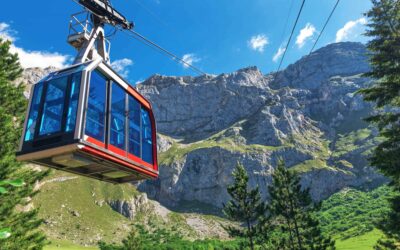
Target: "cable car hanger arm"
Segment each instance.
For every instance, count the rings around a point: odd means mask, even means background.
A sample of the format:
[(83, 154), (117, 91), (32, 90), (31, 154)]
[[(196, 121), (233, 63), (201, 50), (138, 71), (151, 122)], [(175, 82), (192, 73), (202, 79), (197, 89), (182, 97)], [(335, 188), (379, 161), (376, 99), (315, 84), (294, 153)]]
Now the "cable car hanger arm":
[(109, 24), (113, 26), (119, 26), (124, 29), (128, 29), (129, 30), (133, 28), (134, 26), (133, 22), (128, 21), (124, 16), (111, 6), (110, 2), (107, 0), (79, 0), (78, 3), (94, 14), (98, 17), (99, 17), (101, 23), (105, 23)]

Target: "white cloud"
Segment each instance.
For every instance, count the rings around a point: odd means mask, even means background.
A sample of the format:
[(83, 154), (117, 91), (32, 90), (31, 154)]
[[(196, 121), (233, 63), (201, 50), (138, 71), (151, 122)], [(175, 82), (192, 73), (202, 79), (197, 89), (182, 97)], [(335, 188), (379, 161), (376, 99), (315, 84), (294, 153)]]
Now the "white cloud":
[[(62, 68), (66, 66), (70, 57), (67, 55), (63, 55), (58, 53), (43, 51), (31, 51), (15, 46), (13, 43), (10, 47), (10, 52), (18, 54), (20, 63), (23, 68), (39, 67), (44, 68), (51, 66), (58, 68)], [(0, 37), (6, 40), (10, 40), (11, 42), (15, 42), (16, 38), (15, 36), (16, 32), (10, 28), (9, 24), (5, 23), (0, 23)]]
[(18, 54), (21, 66), (25, 68), (37, 67), (44, 68), (51, 66), (58, 68), (63, 68), (66, 66), (69, 59), (69, 56), (51, 52), (41, 51), (27, 51), (21, 48), (11, 45), (10, 52)]
[(129, 71), (128, 67), (134, 64), (132, 60), (127, 58), (123, 58), (115, 61), (111, 63), (112, 68), (116, 71), (123, 77), (127, 77), (129, 73)]
[(269, 41), (267, 36), (263, 34), (259, 34), (259, 35), (252, 36), (250, 40), (248, 42), (249, 47), (254, 50), (259, 52), (263, 52), (265, 47), (265, 46), (269, 44)]
[(302, 29), (301, 29), (299, 34), (296, 39), (296, 46), (297, 44), (298, 48), (302, 48), (304, 46), (308, 39), (309, 39), (313, 36), (316, 31), (316, 29), (312, 24), (308, 23), (307, 23), (305, 27)]
[(282, 47), (279, 47), (278, 51), (275, 53), (272, 59), (274, 62), (277, 62), (280, 57), (281, 59), (281, 57), (285, 51), (287, 49), (285, 48), (281, 46)]
[[(182, 60), (187, 63), (190, 64), (192, 64), (200, 61), (202, 59), (198, 58), (195, 54), (192, 53), (187, 54), (183, 55)], [(186, 64), (182, 63), (182, 64), (184, 68), (188, 68), (189, 66)]]
[(140, 79), (138, 80), (133, 84), (136, 85), (140, 84), (144, 82), (144, 79)]
[(3, 40), (8, 40), (12, 42), (16, 39), (15, 38), (11, 33), (15, 33), (11, 31), (9, 28), (9, 24), (3, 22), (1, 23), (0, 24), (0, 38), (5, 39)]
[(346, 23), (342, 28), (337, 31), (336, 36), (336, 42), (348, 41), (351, 40), (353, 41), (360, 37), (364, 33), (365, 29), (365, 25), (367, 22), (366, 18), (360, 18), (356, 20), (352, 20)]

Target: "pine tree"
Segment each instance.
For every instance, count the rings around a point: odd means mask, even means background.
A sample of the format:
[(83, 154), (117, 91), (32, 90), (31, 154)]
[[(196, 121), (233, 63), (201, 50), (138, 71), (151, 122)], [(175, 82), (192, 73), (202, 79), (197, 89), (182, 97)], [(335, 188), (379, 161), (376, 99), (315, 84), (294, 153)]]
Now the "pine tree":
[(14, 55), (9, 52), (11, 42), (0, 40), (0, 146), (0, 180), (10, 180), (19, 179), (24, 180), (25, 185), (21, 187), (12, 187), (8, 188), (8, 192), (0, 196), (0, 228), (9, 228), (11, 235), (6, 239), (0, 239), (0, 249), (4, 250), (35, 249), (41, 249), (45, 243), (45, 237), (38, 229), (42, 221), (37, 218), (37, 210), (22, 212), (21, 208), (29, 203), (29, 200), (38, 192), (33, 190), (33, 185), (47, 174), (45, 171), (41, 172), (34, 171), (18, 163), (15, 158), (15, 154), (21, 134), (22, 126), (27, 102), (23, 95), (24, 88), (22, 84), (15, 85), (14, 81), (21, 75), (22, 70), (19, 64), (17, 55)]
[(265, 205), (261, 200), (261, 196), (258, 187), (251, 189), (248, 188), (248, 183), (249, 177), (244, 167), (239, 162), (233, 173), (234, 183), (226, 189), (232, 198), (227, 204), (223, 204), (223, 213), (230, 219), (242, 223), (243, 227), (239, 228), (230, 226), (226, 228), (229, 234), (233, 237), (240, 237), (247, 238), (251, 249), (254, 249), (254, 243), (255, 239), (258, 235), (259, 229), (262, 225), (261, 221), (266, 211), (265, 209)]
[(368, 28), (366, 35), (372, 37), (367, 46), (370, 52), (370, 57), (371, 71), (365, 75), (374, 79), (374, 83), (369, 87), (360, 91), (364, 96), (364, 100), (374, 102), (375, 106), (374, 115), (366, 119), (373, 124), (377, 125), (381, 136), (385, 140), (376, 147), (370, 159), (371, 165), (377, 167), (381, 172), (392, 180), (392, 186), (399, 194), (399, 196), (392, 199), (392, 211), (388, 218), (383, 218), (380, 228), (386, 233), (386, 240), (381, 240), (375, 249), (393, 249), (400, 248), (400, 207), (399, 203), (400, 199), (400, 115), (399, 109), (400, 105), (400, 4), (398, 0), (372, 0), (373, 7), (366, 14), (369, 20)]
[(274, 220), (275, 229), (280, 232), (278, 237), (274, 238), (274, 245), (279, 249), (294, 249), (298, 250), (309, 249), (316, 249), (320, 250), (327, 249), (334, 249), (334, 242), (330, 238), (323, 235), (319, 226), (319, 222), (315, 216), (316, 207), (312, 203), (308, 189), (302, 190), (299, 176), (286, 168), (284, 163), (281, 159), (272, 176), (273, 180), (272, 184), (268, 188), (271, 199), (268, 208), (271, 215)]

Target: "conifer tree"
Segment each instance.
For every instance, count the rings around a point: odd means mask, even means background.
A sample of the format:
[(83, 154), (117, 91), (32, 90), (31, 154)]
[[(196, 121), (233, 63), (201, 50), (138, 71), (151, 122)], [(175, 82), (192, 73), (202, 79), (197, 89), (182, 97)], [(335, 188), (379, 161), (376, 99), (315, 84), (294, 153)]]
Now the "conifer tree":
[(248, 239), (251, 250), (254, 249), (254, 242), (259, 232), (259, 228), (264, 222), (260, 223), (265, 213), (265, 205), (261, 200), (261, 196), (258, 187), (249, 190), (248, 183), (249, 177), (244, 167), (239, 163), (233, 172), (234, 183), (226, 189), (232, 198), (227, 204), (223, 204), (223, 212), (228, 218), (244, 225), (240, 228), (230, 226), (226, 228), (229, 234), (233, 237), (242, 237)]
[(34, 171), (18, 163), (15, 158), (15, 154), (20, 137), (27, 102), (23, 95), (24, 88), (22, 84), (16, 85), (15, 81), (21, 75), (22, 70), (19, 64), (17, 55), (11, 54), (9, 51), (11, 42), (0, 40), (0, 180), (12, 180), (19, 179), (24, 180), (25, 185), (21, 187), (9, 187), (6, 193), (0, 195), (0, 228), (7, 228), (11, 233), (7, 239), (0, 239), (0, 249), (5, 250), (36, 249), (41, 249), (45, 243), (45, 237), (38, 229), (42, 221), (37, 218), (37, 210), (32, 210), (23, 212), (22, 209), (37, 192), (33, 190), (33, 185), (47, 174), (45, 171), (41, 172)]
[(381, 221), (380, 228), (386, 233), (386, 240), (381, 240), (375, 249), (396, 249), (400, 248), (400, 141), (400, 113), (399, 109), (400, 105), (400, 2), (397, 0), (372, 0), (373, 7), (366, 14), (369, 21), (366, 35), (372, 38), (367, 45), (370, 52), (370, 57), (371, 71), (365, 75), (374, 79), (374, 83), (369, 87), (360, 91), (364, 96), (365, 100), (373, 102), (375, 105), (374, 115), (366, 119), (366, 120), (378, 126), (380, 135), (385, 140), (375, 148), (370, 159), (371, 165), (377, 167), (380, 172), (389, 177), (392, 181), (392, 186), (399, 195), (391, 200), (392, 213)]
[(334, 241), (329, 238), (324, 236), (321, 231), (318, 220), (315, 215), (316, 206), (312, 204), (308, 189), (302, 190), (299, 176), (286, 168), (284, 162), (280, 160), (277, 167), (272, 175), (273, 181), (268, 190), (271, 198), (268, 206), (269, 212), (274, 220), (275, 228), (281, 233), (273, 241), (277, 249), (297, 249), (295, 250), (316, 249), (320, 250), (327, 249), (334, 249)]

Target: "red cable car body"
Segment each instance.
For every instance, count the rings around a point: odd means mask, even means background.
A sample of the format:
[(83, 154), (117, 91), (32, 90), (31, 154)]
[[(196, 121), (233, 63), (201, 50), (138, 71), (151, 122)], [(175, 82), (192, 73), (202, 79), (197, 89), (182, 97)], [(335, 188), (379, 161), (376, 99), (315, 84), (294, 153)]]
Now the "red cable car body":
[(59, 71), (53, 72), (35, 85), (32, 90), (17, 159), (113, 183), (122, 183), (151, 178), (157, 178), (158, 174), (155, 120), (150, 103), (113, 70), (101, 57)]

